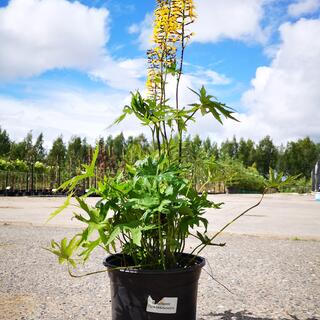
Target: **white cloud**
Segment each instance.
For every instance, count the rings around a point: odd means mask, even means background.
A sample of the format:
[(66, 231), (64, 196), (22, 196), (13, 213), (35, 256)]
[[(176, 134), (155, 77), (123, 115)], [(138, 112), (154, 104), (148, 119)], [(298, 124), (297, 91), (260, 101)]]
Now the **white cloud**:
[(128, 30), (129, 34), (132, 34), (139, 33), (140, 29), (139, 24), (133, 24), (129, 26)]
[(293, 24), (285, 23), (280, 28), (282, 42), (275, 57), (269, 66), (261, 67), (257, 69), (255, 77), (252, 81), (252, 88), (244, 93), (242, 101), (244, 105), (248, 107), (248, 113), (240, 115), (242, 123), (238, 124), (227, 122), (223, 134), (249, 137), (257, 139), (269, 134), (278, 142), (297, 139), (308, 135), (319, 142), (320, 138), (319, 124), (320, 120), (319, 104), (320, 98), (320, 80), (318, 71), (320, 67), (320, 42), (316, 40), (320, 32), (320, 20), (308, 20), (302, 19)]
[(288, 13), (290, 16), (297, 17), (308, 14), (311, 14), (319, 10), (320, 6), (320, 0), (299, 0), (294, 3), (289, 5), (288, 9)]
[(72, 2), (65, 0), (11, 0), (8, 6), (0, 9), (0, 41), (1, 45), (0, 56), (0, 81), (13, 80), (21, 78), (28, 78), (39, 75), (49, 70), (56, 69), (72, 68), (86, 72), (94, 78), (104, 81), (109, 87), (125, 90), (134, 90), (145, 86), (141, 80), (144, 76), (145, 59), (115, 59), (108, 54), (106, 47), (108, 39), (108, 20), (109, 12), (105, 8), (100, 9), (90, 8), (76, 1)]
[(0, 96), (0, 120), (1, 126), (9, 132), (11, 138), (15, 140), (20, 140), (26, 136), (27, 132), (33, 129), (34, 134), (44, 133), (46, 142), (51, 143), (58, 135), (63, 134), (65, 140), (67, 140), (73, 135), (78, 135), (88, 138), (89, 142), (93, 143), (100, 136), (105, 137), (110, 134), (118, 134), (122, 131), (127, 135), (137, 135), (144, 131), (134, 119), (108, 129), (108, 127), (119, 115), (124, 105), (128, 103), (130, 98), (128, 94), (124, 94), (112, 93), (108, 94), (74, 91), (60, 91), (58, 92), (44, 92), (42, 97), (34, 99), (18, 99), (4, 96)]
[(139, 44), (139, 48), (142, 50), (146, 50), (150, 48), (152, 44), (152, 34), (153, 14), (149, 13), (148, 12), (145, 16), (144, 20), (142, 22), (133, 24), (129, 27), (128, 32), (131, 34), (138, 34), (138, 38), (137, 40)]
[[(147, 128), (140, 125), (139, 121), (132, 117), (126, 119), (119, 125), (109, 128), (108, 127), (121, 113), (123, 106), (130, 103), (130, 95), (128, 90), (124, 91), (116, 90), (112, 93), (93, 92), (70, 88), (63, 84), (56, 85), (52, 83), (46, 84), (41, 83), (37, 85), (36, 79), (31, 90), (30, 98), (17, 98), (0, 95), (0, 125), (8, 131), (14, 140), (20, 140), (25, 137), (28, 131), (32, 129), (35, 135), (43, 132), (49, 144), (61, 133), (67, 141), (72, 135), (79, 135), (87, 138), (92, 143), (100, 136), (105, 136), (122, 132), (127, 136), (143, 133), (150, 138), (150, 133)], [(95, 75), (102, 78), (114, 87), (125, 88), (135, 86), (133, 79), (141, 76), (140, 72), (143, 68), (144, 60), (124, 60), (116, 63), (112, 62), (113, 69), (105, 70), (105, 74)], [(217, 74), (212, 70), (203, 70), (199, 69), (196, 76), (192, 74), (184, 74), (181, 79), (180, 86), (180, 106), (186, 106), (190, 103), (197, 101), (197, 97), (189, 88), (199, 89), (202, 84), (212, 84), (211, 78), (218, 78), (219, 82), (225, 82), (227, 78), (222, 75)], [(176, 79), (168, 76), (167, 96), (173, 105), (175, 102)], [(124, 81), (123, 74), (131, 72), (131, 77)], [(146, 90), (142, 88), (141, 92), (145, 96)], [(122, 67), (122, 74), (118, 74)], [(198, 79), (201, 72), (201, 80)]]
[(107, 25), (109, 12), (105, 9), (89, 8), (76, 1), (72, 2), (64, 0), (11, 0), (7, 7), (0, 8), (0, 41), (1, 45), (0, 56), (0, 80), (10, 80), (23, 77), (31, 77), (55, 68), (74, 68), (86, 70), (104, 54), (104, 47), (108, 38)]
[(204, 69), (200, 69), (200, 70), (194, 73), (191, 73), (191, 76), (194, 77), (194, 83), (206, 85), (227, 85), (231, 83), (231, 79), (224, 75), (217, 72), (213, 70), (207, 69), (209, 70)]
[(263, 31), (260, 26), (260, 23), (263, 17), (263, 0), (228, 0), (222, 1), (202, 0), (198, 0), (196, 4), (197, 19), (192, 29), (195, 33), (194, 41), (203, 42), (216, 42), (223, 39), (243, 40), (264, 41), (265, 37)]
[(110, 57), (106, 56), (89, 72), (93, 78), (97, 78), (105, 82), (110, 86), (117, 89), (128, 91), (132, 90), (143, 89), (145, 85), (141, 79), (146, 76), (146, 60), (141, 58), (133, 59), (115, 60)]
[[(267, 37), (267, 32), (261, 28), (260, 23), (263, 18), (264, 12), (263, 6), (267, 0), (227, 0), (223, 1), (201, 0), (196, 1), (196, 8), (197, 18), (194, 24), (190, 28), (195, 34), (192, 40), (200, 43), (216, 42), (224, 39), (228, 39), (244, 41), (253, 41), (264, 42)], [(150, 41), (152, 37), (152, 14), (148, 13), (142, 22), (130, 26), (128, 32), (132, 34), (138, 34), (138, 41), (140, 49), (145, 50), (150, 47)]]

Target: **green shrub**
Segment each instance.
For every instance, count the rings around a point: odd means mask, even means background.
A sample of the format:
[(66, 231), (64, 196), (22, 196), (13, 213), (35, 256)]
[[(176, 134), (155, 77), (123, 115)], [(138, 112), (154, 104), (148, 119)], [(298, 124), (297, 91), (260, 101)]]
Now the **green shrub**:
[(14, 167), (11, 162), (8, 161), (3, 159), (0, 159), (0, 170), (7, 171), (12, 171)]
[(47, 169), (45, 165), (41, 162), (37, 161), (36, 163), (35, 161), (34, 168), (35, 172), (38, 173), (44, 173), (48, 170), (45, 169)]
[(245, 168), (245, 167), (241, 162), (233, 160), (226, 160), (219, 163), (221, 168), (223, 181), (228, 189), (233, 192), (262, 192), (265, 187), (265, 180), (258, 172), (254, 167)]
[(308, 193), (312, 191), (312, 184), (311, 179), (308, 179), (304, 177), (301, 178), (294, 181), (289, 185), (285, 186), (280, 189), (280, 192), (295, 193)]
[(21, 160), (18, 159), (13, 162), (12, 163), (14, 172), (15, 171), (22, 172), (26, 172), (30, 169), (29, 168), (26, 162), (22, 160)]

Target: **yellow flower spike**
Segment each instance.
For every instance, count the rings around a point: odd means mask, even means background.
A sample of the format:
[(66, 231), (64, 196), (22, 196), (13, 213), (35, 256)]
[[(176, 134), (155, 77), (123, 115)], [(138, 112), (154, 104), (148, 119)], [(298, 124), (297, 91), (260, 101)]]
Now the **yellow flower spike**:
[(159, 85), (159, 78), (164, 86), (166, 69), (175, 63), (178, 50), (181, 50), (181, 44), (187, 42), (193, 34), (185, 30), (185, 25), (194, 22), (195, 16), (193, 0), (157, 0), (157, 6), (154, 12), (153, 37), (152, 39), (154, 44), (153, 48), (147, 52), (148, 60), (148, 65), (147, 88), (150, 94), (157, 100), (162, 95), (159, 91), (162, 86)]

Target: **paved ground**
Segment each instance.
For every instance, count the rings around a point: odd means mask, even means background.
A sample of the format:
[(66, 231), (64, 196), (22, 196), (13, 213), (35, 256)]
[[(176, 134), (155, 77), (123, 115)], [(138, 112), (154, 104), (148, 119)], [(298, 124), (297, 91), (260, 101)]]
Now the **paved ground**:
[[(206, 269), (210, 272), (210, 265), (214, 276), (231, 290), (231, 294), (209, 277), (206, 272), (202, 272), (199, 287), (198, 310), (198, 320), (270, 320), (274, 319), (291, 320), (320, 320), (320, 240), (319, 218), (320, 214), (320, 203), (314, 202), (311, 196), (272, 196), (267, 197), (263, 205), (229, 229), (234, 234), (226, 234), (219, 240), (227, 242), (227, 246), (222, 248), (209, 248), (203, 253), (208, 262)], [(69, 221), (72, 211), (60, 217), (50, 225), (42, 226), (50, 211), (60, 203), (63, 199), (11, 198), (0, 198), (0, 320), (22, 319), (27, 320), (77, 319), (82, 320), (111, 320), (108, 276), (104, 273), (80, 279), (74, 279), (69, 276), (63, 266), (58, 265), (54, 256), (41, 248), (48, 246), (51, 239), (59, 239), (73, 234), (78, 226)], [(228, 204), (221, 210), (207, 213), (207, 217), (215, 223), (212, 231), (243, 209), (257, 200), (256, 196), (245, 196), (223, 195), (214, 197), (215, 201), (224, 201)], [(103, 269), (101, 261), (106, 254), (101, 251), (96, 253), (85, 268), (81, 268), (76, 272), (81, 272)], [(190, 249), (196, 244), (191, 241), (187, 244)], [(310, 239), (305, 242), (297, 239)]]
[[(308, 239), (320, 239), (320, 202), (314, 201), (314, 197), (309, 195), (275, 194), (273, 195), (266, 195), (261, 205), (251, 211), (227, 229), (227, 232), (239, 234), (262, 235), (274, 237)], [(31, 224), (35, 226), (44, 226), (49, 214), (63, 203), (64, 198), (14, 197), (0, 197), (0, 222), (9, 222), (17, 224)], [(209, 221), (209, 231), (213, 232), (221, 227), (242, 211), (259, 201), (260, 195), (215, 195), (210, 197), (213, 201), (225, 203), (220, 210), (216, 210), (212, 209), (208, 210), (206, 216)], [(48, 223), (48, 226), (76, 227), (82, 225), (78, 222), (71, 219), (73, 211), (79, 211), (78, 207), (72, 206), (59, 215)], [(97, 198), (89, 198), (89, 203), (94, 204), (97, 200)]]
[[(232, 295), (203, 272), (199, 283), (198, 320), (258, 320), (281, 319), (293, 320), (320, 319), (320, 242), (312, 241), (277, 240), (249, 236), (229, 235), (220, 240), (228, 242), (225, 248), (211, 248), (203, 253), (212, 268), (213, 275), (233, 292)], [(108, 278), (105, 273), (75, 280), (69, 276), (64, 266), (58, 265), (55, 256), (40, 248), (47, 246), (52, 238), (59, 239), (72, 234), (75, 230), (71, 229), (23, 226), (0, 226), (0, 320), (22, 319), (27, 320), (63, 320), (68, 319), (91, 320), (111, 320), (110, 311), (110, 296)], [(105, 252), (96, 252), (86, 268), (77, 271), (80, 272), (103, 269), (102, 262)], [(205, 270), (211, 271), (208, 263)], [(193, 246), (195, 242), (189, 242), (189, 247)]]

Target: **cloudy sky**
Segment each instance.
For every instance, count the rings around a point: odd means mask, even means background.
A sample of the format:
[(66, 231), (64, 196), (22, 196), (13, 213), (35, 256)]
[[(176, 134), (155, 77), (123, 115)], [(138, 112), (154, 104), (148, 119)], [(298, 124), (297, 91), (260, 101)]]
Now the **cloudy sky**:
[[(117, 127), (108, 129), (109, 124), (118, 116), (130, 97), (129, 92), (137, 89), (144, 90), (145, 82), (145, 50), (149, 48), (155, 0), (83, 0), (79, 1), (57, 0), (0, 0), (0, 126), (8, 131), (12, 138), (20, 140), (32, 129), (35, 136), (42, 131), (49, 143), (61, 133), (67, 141), (72, 135), (87, 136), (91, 142), (100, 136), (123, 132), (126, 136), (139, 134), (144, 130), (132, 118)], [(181, 99), (185, 104), (193, 102), (195, 98), (188, 87), (197, 89), (205, 85), (208, 91), (236, 110), (241, 123), (227, 122), (221, 127), (209, 117), (200, 119), (189, 132), (220, 141), (233, 135), (258, 140), (267, 135), (271, 135), (276, 143), (308, 136), (320, 142), (320, 0), (194, 0), (198, 18), (193, 28), (195, 35), (186, 53)]]

